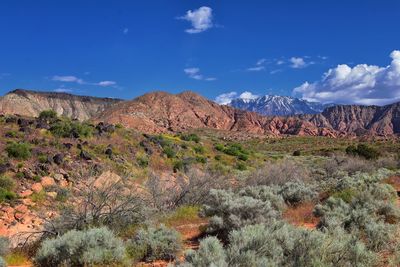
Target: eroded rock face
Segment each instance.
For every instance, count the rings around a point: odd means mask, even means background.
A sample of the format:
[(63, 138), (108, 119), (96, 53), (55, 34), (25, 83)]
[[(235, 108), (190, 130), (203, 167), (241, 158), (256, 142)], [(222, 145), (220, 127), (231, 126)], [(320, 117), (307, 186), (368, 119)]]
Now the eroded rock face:
[(22, 116), (37, 117), (41, 111), (51, 109), (55, 111), (60, 115), (83, 121), (83, 120), (87, 120), (114, 104), (119, 102), (122, 100), (117, 99), (80, 96), (63, 93), (47, 92), (40, 92), (17, 89), (17, 90), (12, 91), (0, 99), (0, 114), (17, 114)]
[(327, 108), (321, 114), (311, 115), (303, 115), (287, 117), (267, 117), (251, 112), (239, 110), (228, 106), (221, 106), (192, 92), (185, 92), (175, 95), (163, 92), (153, 92), (142, 96), (130, 101), (123, 102), (108, 109), (95, 118), (97, 120), (115, 124), (120, 123), (129, 128), (133, 128), (146, 133), (178, 132), (191, 129), (206, 128), (238, 132), (244, 132), (253, 134), (272, 135), (326, 136), (333, 137), (347, 136), (374, 135), (386, 136), (400, 133), (400, 103), (390, 105), (382, 107), (375, 106), (341, 105)]

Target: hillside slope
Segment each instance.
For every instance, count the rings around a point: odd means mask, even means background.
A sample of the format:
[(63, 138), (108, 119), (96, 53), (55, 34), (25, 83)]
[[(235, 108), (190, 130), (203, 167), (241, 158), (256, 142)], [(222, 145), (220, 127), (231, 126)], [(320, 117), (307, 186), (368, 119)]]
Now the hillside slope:
[(60, 115), (83, 121), (89, 119), (112, 105), (121, 101), (119, 99), (79, 96), (65, 93), (45, 92), (31, 91), (19, 89), (12, 91), (0, 98), (0, 114), (15, 114), (34, 117), (38, 116), (41, 111), (51, 109), (56, 111)]

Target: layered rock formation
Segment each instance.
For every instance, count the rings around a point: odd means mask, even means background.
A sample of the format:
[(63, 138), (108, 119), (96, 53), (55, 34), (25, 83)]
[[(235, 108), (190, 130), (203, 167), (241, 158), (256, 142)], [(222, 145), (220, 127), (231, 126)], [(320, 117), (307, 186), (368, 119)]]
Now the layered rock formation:
[(0, 114), (17, 114), (23, 116), (27, 116), (34, 117), (38, 116), (41, 111), (51, 109), (55, 111), (60, 115), (80, 120), (87, 120), (108, 108), (112, 105), (121, 101), (117, 99), (80, 96), (64, 93), (46, 92), (42, 92), (17, 89), (8, 93), (3, 97), (0, 98)]

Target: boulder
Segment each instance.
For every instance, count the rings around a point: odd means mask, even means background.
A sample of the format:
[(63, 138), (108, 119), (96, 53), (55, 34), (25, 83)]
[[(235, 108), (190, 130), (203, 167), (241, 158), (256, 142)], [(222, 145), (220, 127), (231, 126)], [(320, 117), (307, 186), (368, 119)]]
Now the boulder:
[(43, 190), (43, 187), (41, 183), (35, 183), (31, 186), (31, 190), (36, 193), (37, 193)]
[(64, 159), (64, 158), (63, 154), (59, 153), (55, 155), (54, 154), (53, 160), (55, 164), (59, 165), (63, 163)]
[(41, 184), (42, 186), (46, 188), (52, 186), (56, 185), (55, 180), (53, 178), (46, 176), (44, 177), (42, 177)]

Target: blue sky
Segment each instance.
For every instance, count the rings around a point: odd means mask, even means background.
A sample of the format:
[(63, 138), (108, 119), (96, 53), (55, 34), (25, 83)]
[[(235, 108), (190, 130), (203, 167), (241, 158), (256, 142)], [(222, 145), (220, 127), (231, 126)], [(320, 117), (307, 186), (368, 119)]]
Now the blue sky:
[[(314, 101), (353, 103), (384, 104), (400, 98), (400, 56), (395, 50), (400, 49), (399, 20), (400, 1), (391, 0), (369, 1), (333, 0), (277, 1), (257, 0), (249, 1), (227, 0), (200, 1), (190, 0), (99, 1), (31, 1), (5, 0), (0, 2), (0, 94), (18, 88), (68, 92), (87, 95), (116, 97), (130, 99), (149, 91), (160, 90), (176, 93), (186, 90), (192, 90), (212, 99), (225, 92), (237, 97), (244, 91), (252, 92), (248, 96), (269, 94), (294, 95)], [(320, 79), (328, 71), (325, 80)]]

